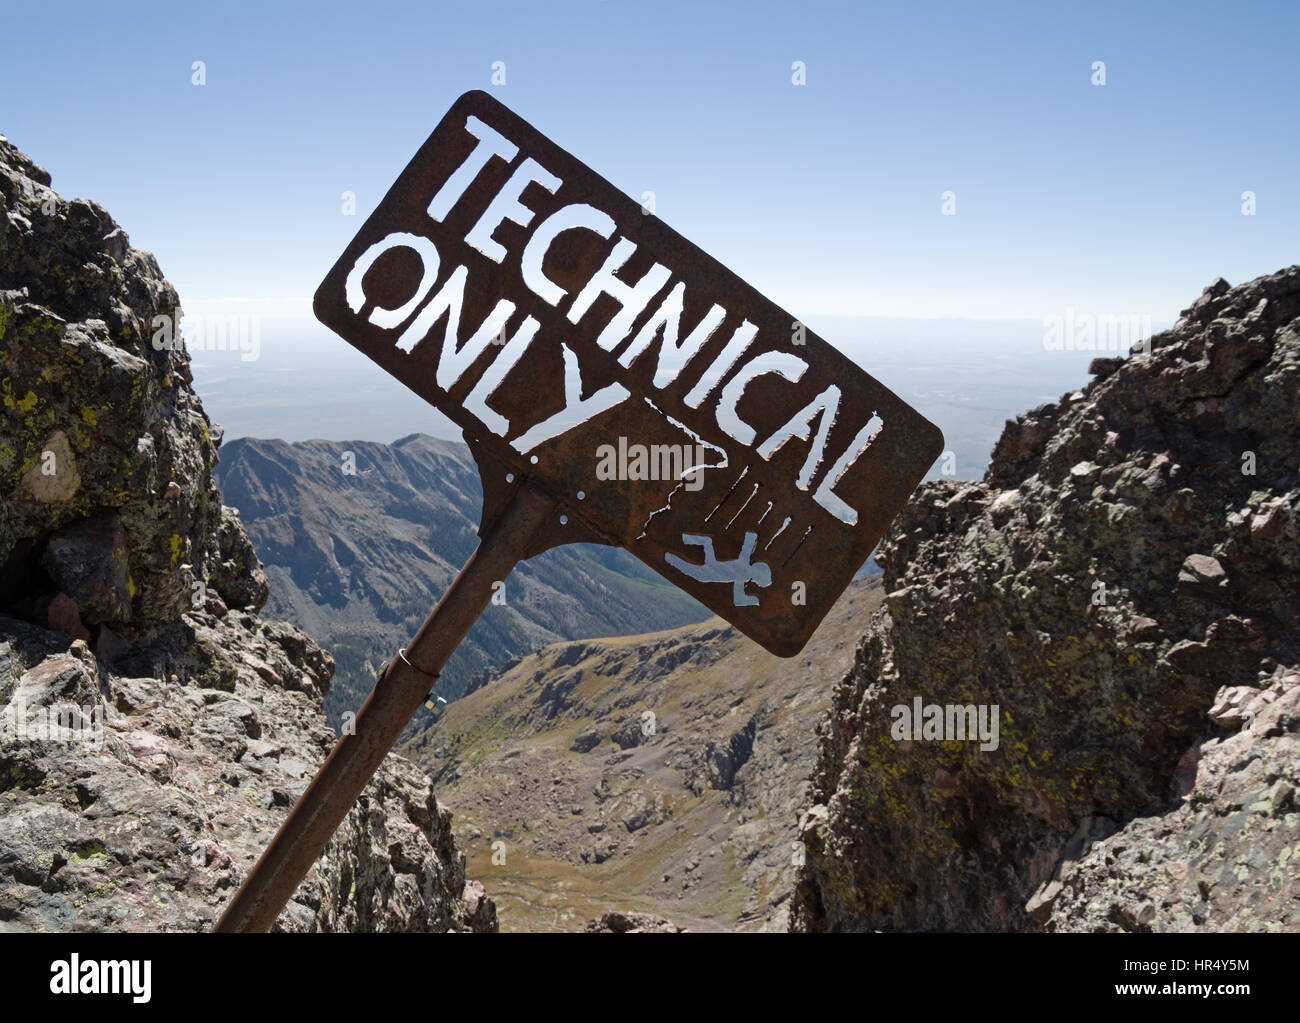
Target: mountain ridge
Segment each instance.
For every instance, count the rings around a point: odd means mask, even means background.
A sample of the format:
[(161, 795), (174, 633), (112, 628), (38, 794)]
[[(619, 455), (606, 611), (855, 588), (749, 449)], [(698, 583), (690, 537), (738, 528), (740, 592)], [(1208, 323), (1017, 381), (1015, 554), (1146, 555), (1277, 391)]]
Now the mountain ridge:
[[(413, 433), (393, 443), (317, 441), (291, 443), (244, 437), (226, 444), (216, 474), (226, 498), (240, 512), (272, 584), (269, 611), (294, 622), (332, 650), (339, 664), (335, 692), (326, 705), (331, 723), (358, 707), (371, 688), (379, 667), (410, 639), (461, 566), (476, 549), (481, 493), (477, 469), (466, 445)], [(549, 643), (582, 636), (611, 635), (686, 624), (708, 617), (707, 610), (619, 548), (572, 545), (546, 552), (517, 566), (443, 671), (437, 692), (449, 701), (460, 697), (475, 676)]]

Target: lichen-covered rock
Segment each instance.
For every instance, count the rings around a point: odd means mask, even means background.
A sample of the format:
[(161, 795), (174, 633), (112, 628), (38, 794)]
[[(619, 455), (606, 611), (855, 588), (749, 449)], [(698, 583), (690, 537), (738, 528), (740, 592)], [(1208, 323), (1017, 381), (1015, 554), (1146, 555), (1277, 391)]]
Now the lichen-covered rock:
[(1300, 673), (1278, 669), (1265, 688), (1238, 687), (1238, 696), (1251, 691), (1224, 735), (1216, 731), (1198, 741), (1184, 756), (1175, 779), (1181, 797), (1175, 809), (1135, 819), (1119, 831), (1089, 844), (1055, 883), (1045, 926), (1052, 931), (1300, 931), (1300, 862)]
[(210, 557), (207, 565), (209, 582), (229, 606), (255, 611), (261, 610), (267, 599), (269, 591), (269, 581), (260, 563), (252, 543), (236, 509), (222, 506), (218, 535), (218, 548), (215, 556)]
[[(267, 597), (267, 581), (236, 511), (223, 507), (210, 473), (220, 439), (190, 385), (189, 359), (182, 349), (154, 343), (151, 331), (174, 329), (178, 300), (151, 255), (130, 248), (124, 232), (94, 203), (58, 199), (45, 172), (0, 137), (0, 651), (0, 931), (191, 930), (210, 928), (336, 740), (321, 711), (335, 666), (331, 657), (295, 627), (255, 617)], [(281, 930), (495, 931), (495, 907), (480, 886), (467, 884), (446, 811), (435, 801), (428, 778), (400, 757), (389, 757), (275, 924)]]
[(0, 606), (60, 592), (49, 575), (46, 554), (52, 531), (92, 528), (104, 509), (111, 509), (125, 536), (127, 601), (105, 617), (101, 607), (79, 604), (83, 619), (136, 636), (189, 610), (196, 582), (216, 589), (231, 606), (261, 606), (267, 581), (237, 518), (225, 517), (211, 473), (220, 439), (191, 387), (190, 356), (175, 342), (180, 313), (179, 299), (151, 254), (131, 248), (124, 232), (99, 205), (85, 200), (64, 200), (50, 189), (50, 176), (0, 136)]
[[(1170, 812), (1189, 748), (1223, 736), (1207, 715), (1224, 685), (1275, 690), (1277, 673), (1300, 662), (1300, 266), (1233, 288), (1217, 280), (1148, 353), (1102, 364), (1091, 385), (1007, 423), (983, 482), (925, 484), (894, 524), (878, 555), (888, 595), (859, 651), (854, 668), (836, 687), (800, 832), (807, 851), (791, 913), (795, 929), (1025, 929), (1096, 925), (1096, 911), (1079, 907), (1127, 884), (1116, 914), (1141, 926), (1266, 927), (1274, 910), (1300, 887), (1271, 870), (1260, 884), (1222, 879), (1224, 904), (1200, 911), (1181, 902), (1208, 870), (1249, 871), (1248, 835), (1269, 831), (1263, 848), (1294, 848), (1300, 819), (1273, 786), (1291, 776), (1278, 765), (1296, 754), (1284, 735), (1273, 736), (1271, 777), (1235, 778), (1245, 762), (1215, 766), (1200, 801)], [(927, 704), (996, 707), (1001, 738), (993, 751), (971, 741), (896, 740), (894, 706), (911, 706), (918, 696)], [(1156, 828), (1185, 835), (1160, 861), (1186, 854), (1186, 883), (1166, 903), (1155, 868), (1130, 875), (1111, 851), (1149, 842)], [(1266, 787), (1271, 809), (1260, 820), (1231, 817), (1234, 799), (1263, 802)], [(1127, 826), (1094, 853), (1087, 850), (1139, 814), (1155, 820)], [(1150, 889), (1148, 910), (1133, 891)], [(1294, 734), (1291, 717), (1274, 727)], [(1073, 869), (1087, 855), (1088, 872)]]

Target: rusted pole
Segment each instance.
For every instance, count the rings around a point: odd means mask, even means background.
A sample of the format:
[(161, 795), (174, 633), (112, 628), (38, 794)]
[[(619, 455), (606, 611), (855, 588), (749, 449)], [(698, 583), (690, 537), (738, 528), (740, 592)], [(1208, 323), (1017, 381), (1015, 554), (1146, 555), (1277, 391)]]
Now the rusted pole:
[(494, 582), (503, 581), (518, 561), (525, 557), (532, 541), (556, 506), (543, 491), (525, 484), (482, 537), (479, 545), (434, 608), (404, 653), (392, 659), (355, 718), (355, 734), (343, 735), (213, 928), (216, 933), (268, 931), (432, 687), (434, 679), (490, 601)]

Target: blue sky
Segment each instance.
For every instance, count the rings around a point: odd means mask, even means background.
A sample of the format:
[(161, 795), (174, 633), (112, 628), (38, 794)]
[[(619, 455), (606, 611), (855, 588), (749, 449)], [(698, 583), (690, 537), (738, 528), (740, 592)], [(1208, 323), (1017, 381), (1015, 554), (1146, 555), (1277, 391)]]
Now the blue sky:
[[(1145, 314), (1164, 325), (1218, 274), (1236, 283), (1300, 259), (1300, 146), (1296, 123), (1298, 5), (1197, 3), (980, 4), (702, 3), (633, 4), (616, 0), (561, 0), (557, 3), (345, 4), (93, 4), (9, 8), (0, 77), (0, 131), (52, 171), (60, 193), (90, 197), (106, 206), (140, 246), (154, 251), (191, 312), (221, 298), (258, 299), (269, 314), (309, 320), (308, 299), (343, 247), (458, 94), (484, 87), (631, 196), (654, 190), (658, 215), (797, 316), (839, 315), (1039, 319), (1069, 306), (1099, 314)], [(340, 214), (344, 190), (357, 193), (358, 216)], [(955, 192), (957, 215), (941, 215), (941, 192)], [(1257, 194), (1257, 215), (1241, 215), (1241, 193)], [(492, 62), (505, 61), (506, 86), (491, 86)], [(807, 85), (792, 85), (791, 64), (805, 61)], [(1106, 85), (1093, 86), (1091, 64), (1106, 63)], [(190, 83), (196, 60), (206, 63), (206, 86)]]

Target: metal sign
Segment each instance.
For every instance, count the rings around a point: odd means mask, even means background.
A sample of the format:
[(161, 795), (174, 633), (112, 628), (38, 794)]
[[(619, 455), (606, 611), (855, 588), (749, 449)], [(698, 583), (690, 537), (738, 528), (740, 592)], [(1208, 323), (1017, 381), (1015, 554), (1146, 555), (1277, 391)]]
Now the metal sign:
[(461, 426), (481, 471), (485, 496), (479, 545), (413, 639), (382, 671), (370, 696), (214, 926), (220, 932), (268, 930), (439, 676), (439, 672), (517, 561), (559, 544), (588, 541), (622, 546), (770, 650), (789, 657), (801, 649), (943, 447), (939, 430), (793, 318), (484, 93), (471, 91), (457, 101), (324, 280), (314, 300), (318, 318)]
[(560, 505), (543, 544), (593, 541), (622, 546), (774, 653), (790, 657), (801, 649), (943, 448), (939, 430), (802, 324), (488, 95), (476, 90), (459, 98), (354, 239), (316, 293), (315, 312), (323, 322), (462, 427), (484, 474), (487, 519), (529, 478), (540, 483)]

